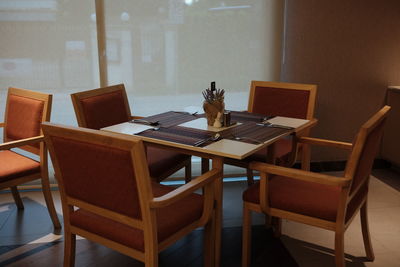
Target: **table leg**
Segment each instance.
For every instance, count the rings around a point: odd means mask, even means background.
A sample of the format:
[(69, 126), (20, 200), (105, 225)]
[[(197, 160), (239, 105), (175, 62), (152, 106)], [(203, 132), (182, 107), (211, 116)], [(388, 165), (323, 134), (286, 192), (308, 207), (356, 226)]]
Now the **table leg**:
[(301, 169), (304, 170), (308, 171), (310, 170), (311, 154), (311, 153), (309, 145), (305, 144), (302, 144), (301, 162)]
[[(275, 149), (275, 143), (272, 143), (272, 144), (268, 146), (267, 153), (267, 157), (266, 161), (267, 163), (275, 165), (276, 164)], [(273, 222), (273, 217), (269, 216), (270, 215), (265, 214), (265, 227), (267, 228), (271, 226), (272, 228)]]
[[(223, 173), (220, 179), (216, 181), (215, 192), (215, 205), (216, 203), (215, 212), (215, 256), (215, 266), (217, 267), (221, 265), (221, 246), (222, 218), (223, 196)], [(213, 169), (216, 169), (223, 171), (223, 158), (214, 158), (212, 161), (212, 165)]]
[(203, 174), (207, 172), (208, 170), (209, 172), (209, 159), (207, 158), (201, 158), (201, 173)]
[(266, 161), (267, 163), (275, 165), (276, 161), (275, 152), (275, 143), (272, 143), (272, 144), (268, 146), (267, 153), (267, 157)]

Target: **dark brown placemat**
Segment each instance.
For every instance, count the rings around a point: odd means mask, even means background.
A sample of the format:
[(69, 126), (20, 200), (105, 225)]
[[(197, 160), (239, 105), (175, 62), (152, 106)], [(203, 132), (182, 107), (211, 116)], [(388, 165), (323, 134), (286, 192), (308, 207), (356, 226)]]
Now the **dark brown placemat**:
[[(221, 132), (221, 135), (226, 139), (235, 140), (248, 143), (257, 144), (260, 142), (265, 142), (275, 137), (290, 131), (292, 131), (287, 129), (275, 128), (265, 126), (261, 126), (256, 124), (252, 122), (247, 122), (228, 129)], [(237, 138), (242, 138), (239, 140), (235, 139)]]
[[(138, 134), (138, 135), (162, 140), (194, 146), (197, 143), (203, 140), (208, 139), (216, 133), (199, 129), (176, 126), (203, 116), (170, 111), (152, 116), (142, 118), (147, 121), (159, 121), (159, 127), (156, 131), (151, 129)], [(222, 138), (239, 141), (247, 143), (258, 144), (269, 140), (275, 137), (291, 130), (256, 125), (256, 123), (261, 121), (267, 116), (246, 112), (241, 112), (231, 111), (233, 120), (241, 121), (243, 123), (219, 132)], [(211, 143), (213, 141), (209, 141), (201, 144), (200, 146), (205, 146)], [(240, 140), (236, 139), (238, 136)]]
[[(149, 130), (142, 132), (136, 135), (138, 135), (158, 139), (168, 141), (194, 146), (198, 142), (209, 138), (214, 134), (207, 131), (196, 129), (177, 126), (173, 126), (169, 128), (159, 128), (159, 130)], [(202, 147), (208, 143), (206, 142), (201, 145)]]
[(261, 122), (268, 119), (272, 118), (274, 116), (267, 116), (262, 114), (252, 113), (245, 111), (230, 111), (231, 117), (231, 121), (245, 122), (249, 121), (256, 122)]
[(167, 128), (181, 124), (198, 118), (198, 116), (196, 115), (192, 115), (188, 113), (170, 111), (168, 112), (167, 112), (143, 118), (143, 120), (149, 121), (152, 122), (158, 121), (159, 123), (158, 127), (159, 126), (163, 128)]

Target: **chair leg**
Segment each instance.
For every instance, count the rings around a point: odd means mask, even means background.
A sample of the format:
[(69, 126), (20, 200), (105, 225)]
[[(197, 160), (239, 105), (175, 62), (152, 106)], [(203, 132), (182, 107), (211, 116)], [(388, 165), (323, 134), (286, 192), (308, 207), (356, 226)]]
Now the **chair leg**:
[(214, 250), (215, 227), (214, 229), (215, 223), (215, 216), (214, 212), (212, 212), (211, 219), (205, 226), (204, 233), (204, 262), (203, 266), (213, 266), (215, 261), (214, 253), (215, 249)]
[(344, 251), (344, 232), (335, 232), (335, 257), (336, 267), (343, 267), (345, 266)]
[(191, 181), (192, 175), (191, 161), (189, 161), (189, 162), (185, 167), (185, 183), (187, 183)]
[(207, 158), (201, 158), (201, 174), (203, 174), (208, 171), (209, 171), (209, 159)]
[(71, 234), (68, 230), (65, 229), (66, 233), (64, 235), (64, 267), (73, 267), (75, 262), (76, 241), (76, 236), (75, 234)]
[(58, 229), (62, 227), (61, 226), (54, 204), (50, 188), (50, 185), (48, 176), (47, 172), (42, 172), (42, 180), (41, 178), (42, 184), (42, 189), (44, 197), (49, 214), (54, 226), (54, 228)]
[(18, 209), (22, 210), (23, 208), (24, 210), (24, 205), (21, 198), (17, 188), (17, 186), (13, 186), (12, 188), (11, 186), (11, 190), (14, 201)]
[(156, 253), (153, 251), (151, 252), (149, 252), (145, 253), (145, 267), (158, 267), (158, 253)]
[(274, 236), (278, 238), (281, 236), (282, 228), (282, 219), (278, 217), (272, 217), (271, 220), (271, 222), (273, 230)]
[(264, 220), (265, 220), (264, 224), (265, 228), (269, 228), (272, 227), (272, 217), (268, 214), (264, 214)]
[(249, 186), (250, 186), (254, 184), (254, 177), (253, 172), (252, 170), (247, 168), (246, 170), (247, 176), (248, 187)]
[(367, 201), (366, 201), (361, 208), (360, 211), (361, 224), (363, 237), (364, 245), (366, 253), (366, 256), (369, 261), (374, 261), (375, 258), (372, 246), (372, 244), (370, 236), (368, 221), (367, 212)]
[(242, 267), (246, 267), (250, 266), (251, 256), (251, 224), (252, 226), (251, 217), (251, 210), (246, 207), (246, 203), (244, 203), (243, 212), (243, 216), (242, 237)]
[(310, 169), (311, 157), (311, 153), (309, 145), (303, 144), (302, 143), (301, 158), (301, 169), (304, 170), (309, 171)]

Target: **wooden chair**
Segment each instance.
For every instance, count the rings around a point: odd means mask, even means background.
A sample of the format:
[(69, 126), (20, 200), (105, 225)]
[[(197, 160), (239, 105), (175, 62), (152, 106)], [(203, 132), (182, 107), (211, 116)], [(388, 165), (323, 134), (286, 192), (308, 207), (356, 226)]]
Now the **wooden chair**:
[[(373, 261), (374, 257), (368, 226), (367, 213), (367, 201), (369, 178), (375, 156), (378, 152), (384, 124), (390, 108), (389, 106), (385, 106), (361, 127), (353, 143), (340, 142), (306, 137), (300, 138), (300, 142), (312, 145), (321, 145), (349, 150), (350, 154), (343, 177), (338, 177), (301, 170), (292, 169), (256, 162), (249, 164), (252, 169), (260, 171), (261, 175), (260, 183), (255, 184), (243, 193), (244, 206), (243, 215), (243, 259), (242, 266), (249, 266), (250, 257), (251, 211), (262, 212), (273, 217), (287, 219), (330, 230), (335, 232), (335, 250), (336, 266), (344, 266), (344, 233), (360, 209), (361, 225), (367, 259)], [(277, 219), (275, 226), (277, 235), (281, 233), (281, 219)]]
[[(112, 86), (71, 94), (72, 100), (79, 127), (98, 129), (120, 123), (126, 122), (138, 117), (132, 117), (125, 88), (123, 84), (120, 84)], [(155, 180), (159, 182), (165, 179), (180, 169), (185, 168), (185, 181), (191, 181), (191, 156), (174, 152), (170, 150), (150, 146), (146, 146), (146, 153), (150, 168), (150, 174)]]
[[(212, 255), (214, 204), (214, 183), (223, 173), (214, 169), (178, 188), (161, 185), (150, 179), (143, 142), (136, 137), (123, 135), (84, 128), (71, 127), (45, 123), (42, 127), (56, 173), (56, 177), (59, 184), (63, 210), (65, 243), (64, 253), (64, 266), (73, 266), (75, 260), (76, 234), (111, 248), (145, 263), (145, 266), (158, 266), (158, 253), (198, 227), (205, 226), (205, 267), (213, 262)], [(192, 192), (199, 189), (203, 189), (203, 196)]]
[[(316, 94), (317, 89), (316, 85), (261, 81), (252, 81), (250, 90), (248, 106), (248, 112), (263, 114), (267, 116), (280, 116), (297, 118), (310, 120), (314, 118), (314, 110)], [(281, 139), (275, 143), (275, 149), (273, 157), (278, 165), (282, 165), (288, 167), (293, 165), (296, 159), (297, 151), (297, 144), (290, 138)], [(223, 163), (246, 168), (248, 183), (250, 185), (254, 183), (253, 172), (249, 167), (250, 161), (257, 161), (266, 162), (268, 157), (267, 147), (250, 156), (243, 160), (227, 159)], [(301, 145), (301, 152), (302, 168), (308, 170), (310, 163), (310, 153), (307, 145)], [(310, 131), (305, 131), (295, 134), (298, 136), (307, 136)]]
[[(11, 188), (11, 192), (18, 209), (24, 209), (24, 206), (16, 186), (38, 179), (41, 179), (43, 193), (48, 210), (55, 229), (61, 227), (54, 205), (50, 189), (48, 173), (48, 169), (47, 150), (40, 127), (41, 123), (45, 121), (49, 121), (51, 112), (52, 95), (21, 89), (13, 88), (9, 88), (6, 105), (5, 118), (4, 123), (0, 123), (0, 127), (3, 127), (3, 139), (4, 143), (0, 144), (0, 189)], [(38, 161), (26, 156), (11, 150), (15, 148), (31, 153), (31, 154), (39, 157)]]

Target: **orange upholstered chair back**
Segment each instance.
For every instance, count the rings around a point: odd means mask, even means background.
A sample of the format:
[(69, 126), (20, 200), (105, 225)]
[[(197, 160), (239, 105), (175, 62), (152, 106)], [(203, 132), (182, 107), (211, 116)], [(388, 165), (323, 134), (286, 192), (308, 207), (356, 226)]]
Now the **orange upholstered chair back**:
[(350, 194), (356, 193), (360, 190), (367, 189), (370, 174), (373, 166), (374, 160), (379, 150), (385, 122), (390, 108), (389, 106), (385, 106), (365, 123), (361, 128), (358, 133), (353, 144), (353, 149), (346, 167), (345, 176), (353, 177), (352, 184), (350, 190)]
[(71, 95), (72, 100), (76, 116), (78, 121), (78, 125), (82, 127), (94, 129), (100, 129), (104, 127), (129, 121), (131, 116), (129, 105), (124, 85), (121, 84), (111, 86), (72, 94)]
[[(4, 142), (14, 141), (16, 140), (28, 138), (41, 135), (41, 129), (40, 127), (42, 122), (50, 120), (51, 107), (52, 99), (52, 95), (32, 91), (23, 89), (13, 88), (9, 88), (7, 99), (5, 117), (4, 138)], [(24, 146), (20, 148), (39, 155), (39, 150), (40, 144), (36, 144), (34, 145)]]
[[(140, 170), (142, 176), (148, 175), (144, 150), (142, 142), (134, 137), (123, 137), (108, 133), (82, 128), (69, 127), (49, 124), (44, 124), (43, 129), (55, 169), (56, 175), (67, 204), (77, 206), (85, 209), (85, 203), (110, 211), (116, 212), (135, 219), (141, 219), (141, 208), (138, 193), (137, 174)], [(151, 181), (148, 176), (147, 181)], [(142, 182), (146, 182), (146, 177)]]
[(313, 117), (316, 93), (316, 85), (277, 82), (257, 81), (252, 81), (251, 86), (249, 99), (248, 110), (250, 112), (268, 115), (290, 117), (304, 119), (312, 119)]

